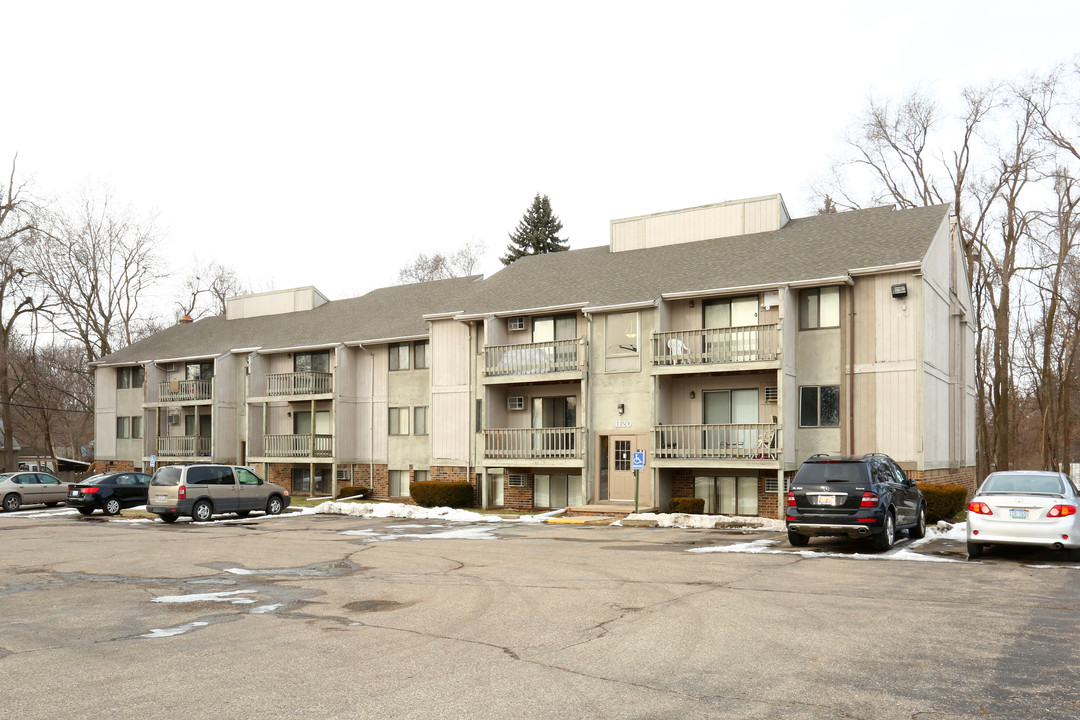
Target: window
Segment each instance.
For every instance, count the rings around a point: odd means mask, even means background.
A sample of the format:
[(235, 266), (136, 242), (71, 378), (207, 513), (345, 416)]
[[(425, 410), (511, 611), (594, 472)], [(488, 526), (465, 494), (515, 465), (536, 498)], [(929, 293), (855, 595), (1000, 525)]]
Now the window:
[(413, 434), (419, 436), (428, 434), (427, 417), (428, 406), (418, 406), (413, 408)]
[(116, 421), (117, 423), (117, 432), (116, 437), (123, 439), (130, 438), (130, 417), (117, 417)]
[(430, 477), (430, 470), (413, 470), (414, 482), (425, 482), (429, 481)]
[(616, 440), (614, 444), (615, 446), (615, 454), (614, 471), (630, 471), (632, 467), (631, 448), (631, 441), (627, 440)]
[(409, 435), (409, 407), (393, 407), (389, 409), (389, 420), (388, 433), (391, 435)]
[(331, 476), (331, 470), (324, 468), (315, 470), (314, 477), (314, 489), (311, 483), (311, 475), (309, 469), (305, 468), (294, 468), (292, 472), (292, 492), (297, 493), (319, 494), (324, 493), (328, 494), (332, 491)]
[(534, 478), (534, 494), (533, 503), (534, 507), (547, 507), (552, 508), (578, 505), (582, 504), (581, 483), (581, 475), (558, 475), (536, 474)]
[(532, 342), (536, 343), (575, 339), (577, 334), (577, 323), (576, 316), (571, 314), (534, 317), (532, 323)]
[(801, 330), (805, 330), (839, 326), (840, 322), (839, 301), (839, 286), (822, 288), (806, 289), (800, 291), (799, 300), (799, 321)]
[(639, 361), (638, 318), (638, 312), (630, 313), (615, 313), (607, 315), (605, 319), (605, 343), (606, 371), (636, 371), (640, 369)]
[(409, 351), (410, 347), (409, 343), (394, 343), (389, 345), (389, 371), (407, 370), (410, 368), (409, 361)]
[(483, 402), (480, 398), (476, 399), (475, 422), (475, 432), (480, 434), (483, 430), (483, 422), (484, 418), (483, 413)]
[(409, 471), (405, 470), (389, 470), (389, 495), (392, 497), (406, 497), (410, 496), (409, 487)]
[(713, 329), (753, 326), (758, 324), (758, 296), (706, 301), (703, 305), (703, 321), (705, 329)]
[(414, 344), (414, 369), (425, 369), (430, 367), (430, 344), (428, 340), (419, 341)]
[(259, 477), (249, 470), (245, 468), (237, 468), (236, 472), (240, 485), (258, 485), (262, 482)]
[[(308, 435), (312, 434), (311, 417), (311, 411), (299, 411), (293, 413), (293, 432), (297, 435)], [(327, 435), (331, 434), (330, 423), (330, 411), (316, 411), (315, 416), (315, 423), (314, 434), (319, 435)]]
[(211, 361), (202, 361), (198, 362), (192, 362), (186, 363), (185, 370), (187, 380), (207, 380), (212, 378), (214, 373), (214, 363)]
[(485, 326), (483, 321), (481, 321), (476, 324), (476, 353), (479, 355), (483, 353), (485, 332)]
[(130, 367), (122, 367), (117, 369), (117, 382), (116, 387), (119, 389), (140, 388), (143, 386), (144, 370), (142, 366), (134, 366)]
[(319, 352), (305, 352), (293, 354), (294, 372), (317, 372), (328, 373), (330, 370), (330, 362), (329, 351), (321, 351)]
[(709, 514), (740, 515), (758, 515), (758, 478), (754, 476), (744, 476), (740, 477), (695, 477), (695, 497), (705, 499), (705, 512)]
[(131, 430), (131, 438), (142, 438), (142, 424), (143, 418), (140, 416), (134, 416), (130, 418)]
[(839, 392), (839, 386), (802, 386), (800, 390), (800, 427), (838, 427), (840, 423)]

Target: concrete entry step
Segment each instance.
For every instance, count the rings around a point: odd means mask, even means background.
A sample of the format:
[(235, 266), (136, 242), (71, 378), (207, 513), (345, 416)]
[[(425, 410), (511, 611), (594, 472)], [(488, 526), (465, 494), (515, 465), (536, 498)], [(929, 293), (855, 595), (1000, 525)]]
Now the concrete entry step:
[[(633, 503), (615, 502), (601, 502), (586, 505), (567, 507), (566, 517), (576, 517), (599, 516), (609, 517), (613, 519), (619, 519), (635, 512)], [(656, 508), (641, 505), (637, 512), (655, 512)]]

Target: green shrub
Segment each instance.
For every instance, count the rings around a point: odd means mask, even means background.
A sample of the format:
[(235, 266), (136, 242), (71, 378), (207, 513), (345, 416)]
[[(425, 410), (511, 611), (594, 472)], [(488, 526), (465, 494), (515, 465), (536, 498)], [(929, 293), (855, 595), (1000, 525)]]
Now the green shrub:
[(474, 506), (474, 488), (470, 483), (462, 481), (454, 482), (424, 481), (410, 483), (410, 494), (415, 503), (423, 507), (438, 507), (465, 508)]
[(359, 486), (339, 487), (338, 498), (368, 498), (372, 493), (372, 489), (367, 487)]
[(969, 491), (965, 486), (956, 484), (917, 484), (926, 501), (927, 513), (927, 522), (932, 523), (951, 518), (966, 507)]
[(672, 498), (669, 503), (669, 513), (704, 514), (705, 498), (687, 497), (681, 497), (679, 498)]

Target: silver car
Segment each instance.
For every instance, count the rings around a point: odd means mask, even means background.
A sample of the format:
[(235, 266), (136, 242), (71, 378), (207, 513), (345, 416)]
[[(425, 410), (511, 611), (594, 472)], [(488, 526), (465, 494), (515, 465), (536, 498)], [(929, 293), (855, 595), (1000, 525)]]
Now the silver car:
[(23, 505), (42, 504), (53, 506), (65, 501), (67, 493), (67, 484), (61, 484), (59, 479), (47, 473), (35, 472), (0, 473), (0, 502), (4, 511), (16, 511)]
[(979, 489), (968, 506), (967, 527), (967, 550), (970, 558), (980, 557), (986, 545), (1017, 545), (1034, 546), (1066, 551), (1069, 561), (1080, 561), (1080, 496), (1068, 477), (1062, 473), (1046, 471), (1003, 471), (990, 474)]

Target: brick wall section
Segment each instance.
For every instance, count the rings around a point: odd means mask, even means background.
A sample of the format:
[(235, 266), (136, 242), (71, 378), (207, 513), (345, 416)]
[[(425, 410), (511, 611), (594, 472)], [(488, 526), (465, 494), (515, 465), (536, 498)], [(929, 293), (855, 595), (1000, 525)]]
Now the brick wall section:
[[(758, 475), (758, 516), (776, 518), (778, 510), (778, 493), (766, 491), (766, 480), (776, 476), (772, 472), (767, 475)], [(672, 482), (672, 498), (695, 497), (695, 475), (693, 471), (687, 470), (677, 470)], [(751, 475), (747, 472), (732, 471), (735, 475)], [(668, 508), (660, 508), (659, 512), (668, 512)], [(701, 474), (709, 474), (703, 470)], [(713, 470), (717, 475), (722, 474)], [(793, 477), (793, 472), (788, 477)]]
[(371, 475), (372, 465), (368, 464), (352, 464), (353, 476), (352, 485), (357, 486), (374, 488), (371, 499), (389, 500), (389, 477), (388, 466), (384, 464), (374, 464), (374, 483), (371, 482)]
[(508, 475), (512, 473), (519, 474), (512, 469), (507, 467), (504, 477), (504, 507), (509, 509), (520, 510), (529, 510), (533, 509), (533, 473), (524, 473), (526, 477), (526, 487), (509, 487), (508, 482)]
[(470, 477), (465, 466), (437, 466), (433, 465), (429, 467), (429, 480), (440, 482), (470, 482), (473, 488), (473, 507), (479, 507), (481, 503), (479, 491), (480, 490), (479, 473), (475, 473)]
[(97, 460), (89, 466), (88, 473), (91, 474), (113, 472), (134, 471), (135, 467), (133, 461), (121, 460)]
[(913, 480), (921, 484), (961, 484), (969, 490), (969, 496), (973, 495), (976, 489), (975, 466), (960, 468), (947, 468), (919, 471), (908, 471), (907, 475)]

